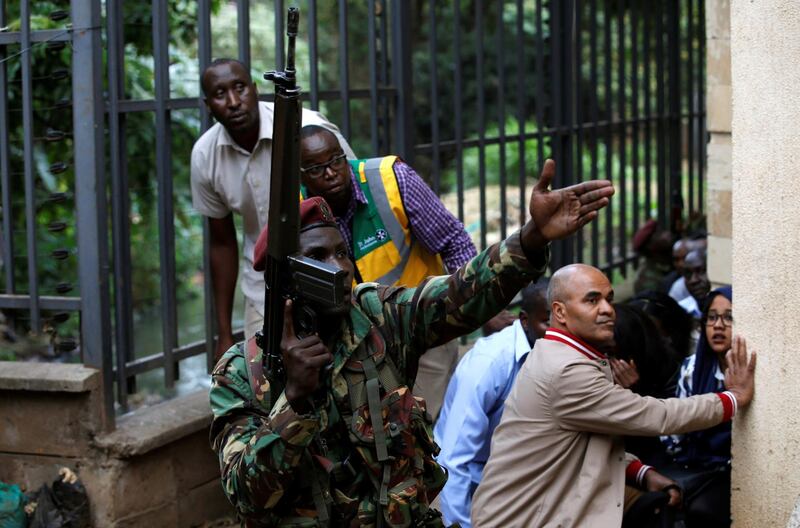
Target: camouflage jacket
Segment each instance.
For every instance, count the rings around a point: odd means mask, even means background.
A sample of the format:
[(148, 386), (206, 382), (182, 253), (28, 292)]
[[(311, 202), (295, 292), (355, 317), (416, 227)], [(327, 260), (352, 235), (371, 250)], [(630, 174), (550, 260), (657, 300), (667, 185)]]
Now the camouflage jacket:
[[(404, 401), (407, 409), (425, 404), (410, 397), (419, 358), (425, 350), (475, 330), (506, 306), (521, 288), (544, 273), (548, 261), (549, 249), (525, 257), (518, 232), (502, 242), (489, 247), (451, 275), (427, 278), (418, 288), (398, 288), (365, 283), (354, 289), (354, 303), (336, 339), (328, 345), (335, 359), (327, 392), (327, 403), (319, 404), (310, 414), (296, 415), (282, 393), (271, 410), (262, 402), (269, 401), (269, 382), (264, 378), (254, 385), (249, 381), (247, 361), (262, 362), (261, 353), (248, 357), (241, 343), (226, 352), (214, 368), (210, 398), (214, 416), (210, 436), (212, 447), (219, 455), (223, 490), (239, 512), (256, 526), (342, 526), (407, 525), (401, 518), (409, 517), (421, 526), (437, 526), (442, 521), (424, 523), (419, 516), (444, 482), (432, 489), (430, 468), (424, 468), (414, 449), (437, 453), (428, 422), (422, 434), (415, 430), (416, 440), (411, 451), (392, 452), (392, 469), (417, 466), (418, 479), (393, 484), (391, 510), (405, 502), (414, 503), (407, 511), (390, 511), (383, 516), (390, 522), (375, 523), (376, 490), (368, 456), (357, 456), (364, 450), (346, 424), (351, 402), (351, 387), (344, 371), (356, 357), (383, 353), (391, 359), (401, 386), (393, 394), (394, 401)], [(320, 523), (314, 494), (331, 502), (338, 517)], [(330, 478), (320, 481), (318, 467), (324, 468)], [(424, 504), (418, 511), (415, 503)], [(392, 514), (399, 522), (391, 522)]]

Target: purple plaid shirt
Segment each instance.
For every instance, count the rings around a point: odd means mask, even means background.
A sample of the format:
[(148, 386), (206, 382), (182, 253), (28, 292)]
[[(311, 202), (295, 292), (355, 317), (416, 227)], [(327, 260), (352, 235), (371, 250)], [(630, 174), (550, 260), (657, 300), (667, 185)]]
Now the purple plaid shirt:
[[(393, 166), (400, 193), (413, 236), (430, 253), (440, 255), (448, 272), (452, 273), (477, 254), (475, 247), (461, 222), (445, 208), (443, 204), (417, 173), (406, 163), (398, 159)], [(366, 198), (354, 173), (350, 167), (352, 197), (348, 209), (342, 217), (336, 217), (340, 230), (353, 258), (352, 223), (356, 210), (356, 204), (367, 204)]]

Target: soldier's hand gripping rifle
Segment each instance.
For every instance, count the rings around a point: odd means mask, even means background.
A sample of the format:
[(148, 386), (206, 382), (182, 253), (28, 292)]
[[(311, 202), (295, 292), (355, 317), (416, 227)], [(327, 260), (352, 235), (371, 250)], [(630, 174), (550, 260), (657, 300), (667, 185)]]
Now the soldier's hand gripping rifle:
[(344, 303), (346, 272), (324, 263), (298, 255), (299, 247), (300, 145), (301, 112), (300, 91), (295, 79), (295, 42), (299, 19), (299, 9), (290, 6), (287, 17), (288, 48), (284, 70), (265, 72), (264, 78), (275, 83), (275, 95), (268, 223), (267, 253), (265, 267), (265, 314), (263, 331), (255, 337), (266, 358), (266, 372), (271, 384), (270, 393), (275, 401), (285, 385), (285, 376), (280, 347), (283, 327), (284, 305), (287, 299), (293, 299), (294, 325), (300, 338), (315, 333), (317, 325), (314, 307), (321, 308), (339, 306)]

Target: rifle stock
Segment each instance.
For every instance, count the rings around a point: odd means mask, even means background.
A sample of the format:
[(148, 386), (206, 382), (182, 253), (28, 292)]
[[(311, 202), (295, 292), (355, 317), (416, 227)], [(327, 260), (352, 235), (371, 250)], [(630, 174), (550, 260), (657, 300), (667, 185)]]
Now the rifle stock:
[(280, 346), (283, 328), (284, 306), (286, 299), (293, 299), (294, 309), (293, 318), (300, 337), (316, 332), (316, 308), (335, 307), (344, 302), (346, 272), (321, 262), (297, 255), (299, 248), (300, 136), (302, 112), (300, 100), (300, 90), (296, 83), (294, 58), (295, 44), (299, 19), (299, 9), (290, 6), (287, 17), (288, 46), (284, 71), (271, 71), (264, 74), (264, 78), (275, 83), (275, 94), (268, 222), (268, 239), (265, 272), (265, 305), (263, 330), (257, 336), (257, 342), (264, 352), (267, 375), (271, 385), (270, 393), (274, 403), (284, 386), (286, 377)]

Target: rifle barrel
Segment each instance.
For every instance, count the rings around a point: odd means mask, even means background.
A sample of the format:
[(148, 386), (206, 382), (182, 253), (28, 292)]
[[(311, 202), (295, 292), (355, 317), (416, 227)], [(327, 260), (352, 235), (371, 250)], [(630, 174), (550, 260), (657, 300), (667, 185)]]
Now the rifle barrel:
[(288, 76), (294, 77), (295, 69), (295, 39), (298, 33), (299, 17), (299, 9), (295, 7), (290, 7), (288, 11), (287, 29), (288, 45), (286, 63), (286, 67), (285, 69)]

